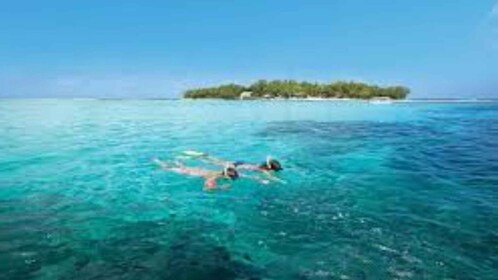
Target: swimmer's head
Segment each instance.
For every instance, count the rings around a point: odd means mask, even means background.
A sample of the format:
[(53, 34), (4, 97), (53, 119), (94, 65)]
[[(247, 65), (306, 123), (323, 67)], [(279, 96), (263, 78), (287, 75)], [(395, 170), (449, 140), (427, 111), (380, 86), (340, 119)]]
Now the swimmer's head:
[(276, 160), (268, 156), (264, 165), (263, 163), (260, 167), (266, 170), (273, 171), (279, 171), (283, 170), (282, 166), (279, 161)]
[(227, 177), (232, 180), (235, 180), (239, 178), (239, 174), (234, 165), (227, 165), (222, 172), (223, 176)]

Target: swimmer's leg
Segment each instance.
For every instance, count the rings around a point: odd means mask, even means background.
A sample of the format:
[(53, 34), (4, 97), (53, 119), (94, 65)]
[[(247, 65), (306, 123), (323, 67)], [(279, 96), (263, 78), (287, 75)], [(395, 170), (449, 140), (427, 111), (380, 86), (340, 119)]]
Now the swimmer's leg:
[(158, 165), (163, 169), (167, 170), (171, 170), (172, 169), (176, 167), (170, 164), (166, 162), (162, 161), (157, 158), (153, 158), (152, 161)]
[(161, 161), (158, 159), (156, 158), (152, 160), (161, 167), (161, 169), (168, 171), (173, 172), (180, 174), (188, 174), (188, 172), (183, 164), (179, 163), (180, 162), (169, 163)]
[(231, 162), (215, 157), (214, 157), (206, 153), (202, 153), (194, 157), (191, 158), (194, 159), (195, 159), (205, 163), (221, 166), (224, 166)]

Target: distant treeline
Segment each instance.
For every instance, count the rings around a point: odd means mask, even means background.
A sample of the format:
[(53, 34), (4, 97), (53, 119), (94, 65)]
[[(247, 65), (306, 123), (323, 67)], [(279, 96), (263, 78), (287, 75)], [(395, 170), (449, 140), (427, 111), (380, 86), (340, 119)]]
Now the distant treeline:
[(272, 81), (260, 80), (248, 86), (244, 86), (235, 84), (228, 84), (215, 87), (192, 89), (184, 92), (184, 98), (206, 98), (229, 99), (239, 99), (242, 92), (250, 92), (251, 98), (304, 98), (308, 97), (337, 98), (371, 99), (371, 98), (386, 97), (393, 99), (404, 99), (411, 92), (407, 87), (397, 86), (382, 87), (359, 82), (335, 82), (328, 84), (324, 84), (304, 82), (299, 82), (291, 80), (276, 80)]

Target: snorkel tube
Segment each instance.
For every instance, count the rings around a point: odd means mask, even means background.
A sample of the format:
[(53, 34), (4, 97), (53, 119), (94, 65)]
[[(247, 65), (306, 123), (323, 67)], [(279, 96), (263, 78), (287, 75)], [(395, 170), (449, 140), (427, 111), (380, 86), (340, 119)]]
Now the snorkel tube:
[(271, 161), (272, 159), (270, 155), (269, 154), (266, 158), (266, 166), (270, 171), (272, 168)]

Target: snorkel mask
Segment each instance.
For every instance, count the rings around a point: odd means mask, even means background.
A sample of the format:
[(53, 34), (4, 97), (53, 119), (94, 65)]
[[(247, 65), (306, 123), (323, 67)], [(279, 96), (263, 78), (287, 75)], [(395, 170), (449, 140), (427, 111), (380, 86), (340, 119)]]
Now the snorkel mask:
[(235, 167), (232, 165), (228, 165), (223, 169), (222, 174), (225, 178), (226, 177), (230, 178), (231, 180), (235, 180), (239, 178), (239, 174)]

